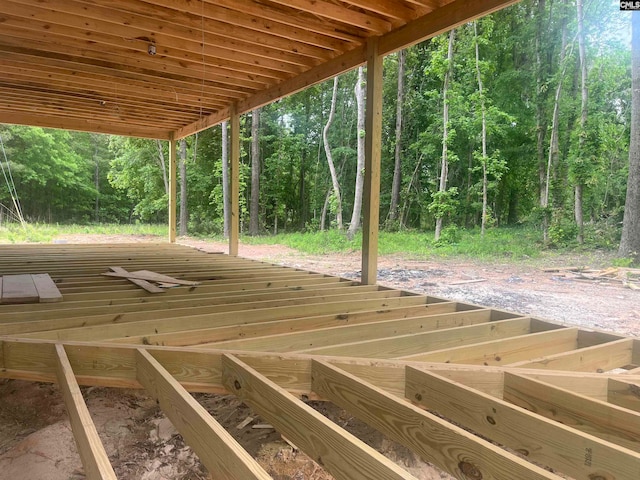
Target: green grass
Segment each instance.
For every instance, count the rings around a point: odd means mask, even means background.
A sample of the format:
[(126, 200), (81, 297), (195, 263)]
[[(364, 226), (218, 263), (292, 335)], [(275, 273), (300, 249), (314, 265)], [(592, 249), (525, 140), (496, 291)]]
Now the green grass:
[(168, 234), (168, 227), (164, 225), (142, 224), (102, 224), (80, 225), (38, 224), (29, 224), (23, 229), (21, 225), (12, 223), (0, 226), (0, 243), (50, 243), (59, 236), (67, 235), (84, 234), (125, 235), (150, 235), (165, 238)]

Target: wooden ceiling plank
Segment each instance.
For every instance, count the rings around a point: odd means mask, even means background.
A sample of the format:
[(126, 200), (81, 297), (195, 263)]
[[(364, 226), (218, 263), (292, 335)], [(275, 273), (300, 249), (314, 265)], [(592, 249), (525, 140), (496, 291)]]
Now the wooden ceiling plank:
[[(507, 372), (505, 376), (504, 400), (545, 417), (553, 421), (570, 427), (590, 435), (635, 451), (637, 456), (636, 465), (640, 467), (640, 413), (623, 408), (619, 406), (578, 394), (544, 382)], [(599, 456), (599, 452), (593, 451), (593, 458)]]
[(354, 9), (346, 8), (340, 4), (323, 0), (269, 0), (273, 3), (279, 4), (312, 14), (319, 17), (357, 27), (376, 35), (385, 33), (391, 30), (392, 26), (390, 22), (375, 15), (367, 14)]
[[(241, 339), (210, 344), (215, 348), (225, 348), (241, 350), (291, 352), (306, 352), (319, 350), (319, 354), (323, 354), (324, 349), (331, 350), (332, 346), (352, 341), (365, 342), (369, 340), (405, 335), (416, 334), (429, 330), (445, 329), (449, 326), (485, 322), (489, 321), (490, 311), (485, 309), (471, 312), (458, 312), (437, 314), (442, 309), (455, 307), (452, 303), (432, 305), (437, 310), (424, 309), (424, 315), (401, 319), (396, 316), (385, 320), (376, 321), (375, 317), (367, 318), (368, 322), (359, 324), (350, 322), (327, 327), (319, 326), (296, 333), (286, 330), (282, 332), (272, 333), (265, 331), (257, 338), (241, 337)], [(355, 352), (354, 356), (366, 356)]]
[(341, 0), (341, 1), (350, 5), (370, 11), (391, 18), (395, 20), (399, 20), (405, 23), (427, 13), (430, 11), (420, 6), (410, 6), (405, 2), (393, 0), (370, 0), (365, 3), (359, 0)]
[[(553, 421), (520, 407), (426, 371), (407, 366), (407, 375), (406, 397), (426, 408), (436, 412), (480, 434), (523, 454), (528, 458), (575, 478), (593, 478), (598, 475), (604, 478), (633, 478), (640, 469), (640, 454)], [(505, 398), (507, 398), (506, 386), (508, 374), (505, 374)], [(585, 452), (592, 453), (585, 462)], [(516, 475), (509, 478), (520, 478)]]
[(223, 355), (223, 382), (229, 391), (233, 393), (319, 464), (338, 480), (369, 480), (375, 478), (416, 480), (413, 476), (367, 445), (326, 418), (321, 414), (294, 397), (285, 390), (248, 365), (232, 355)]
[(491, 340), (508, 338), (523, 335), (530, 332), (530, 318), (520, 318), (490, 322), (476, 322), (473, 311), (457, 313), (463, 323), (462, 326), (438, 329), (417, 333), (393, 335), (383, 338), (348, 343), (337, 340), (335, 346), (299, 350), (295, 353), (302, 353), (337, 356), (355, 356), (365, 358), (395, 358), (424, 353), (433, 350), (439, 350), (457, 347), (461, 345), (470, 345)]
[[(198, 8), (195, 14), (188, 13), (191, 8), (175, 10), (146, 2), (123, 0), (83, 0), (79, 1), (69, 0), (61, 2), (54, 0), (14, 0), (25, 4), (47, 8), (59, 12), (78, 15), (95, 20), (103, 20), (117, 25), (134, 26), (148, 31), (147, 36), (158, 44), (173, 42), (172, 38), (180, 38), (201, 43), (204, 32), (204, 43), (229, 50), (239, 49), (239, 51), (271, 58), (274, 54), (276, 59), (296, 64), (296, 58), (323, 60), (332, 57), (331, 51), (324, 48), (303, 44), (276, 36), (268, 32), (264, 33), (218, 21), (214, 18), (203, 19)], [(124, 35), (128, 38), (132, 35)]]
[(138, 350), (136, 356), (137, 378), (147, 391), (159, 404), (162, 410), (192, 448), (209, 471), (222, 478), (233, 480), (272, 480), (264, 470), (237, 442), (179, 383), (151, 354), (143, 350)]
[(20, 112), (12, 112), (0, 111), (0, 123), (7, 123), (31, 126), (36, 125), (47, 128), (53, 128), (100, 133), (111, 134), (144, 138), (169, 140), (169, 131), (163, 132), (157, 128), (150, 129), (133, 125), (106, 125), (102, 122), (98, 122), (88, 119), (65, 118), (58, 116)]
[(533, 357), (543, 356), (576, 349), (578, 332), (578, 328), (565, 328), (561, 329), (480, 343), (472, 345), (446, 349), (400, 357), (404, 360), (417, 361), (429, 361), (453, 363), (464, 363), (482, 365), (503, 365)]
[[(393, 440), (407, 447), (426, 461), (431, 462), (443, 470), (459, 478), (495, 479), (504, 478), (516, 478), (520, 480), (547, 479), (561, 479), (555, 475), (529, 463), (515, 455), (504, 450), (443, 419), (385, 391), (329, 363), (318, 360), (312, 360), (312, 390), (322, 397), (327, 398), (356, 417), (375, 428)], [(458, 399), (450, 401), (457, 403)]]
[(64, 346), (56, 344), (56, 367), (58, 384), (67, 410), (78, 452), (82, 462), (84, 473), (87, 478), (98, 480), (116, 480), (116, 476), (107, 454), (101, 441), (94, 423), (87, 407), (65, 351)]

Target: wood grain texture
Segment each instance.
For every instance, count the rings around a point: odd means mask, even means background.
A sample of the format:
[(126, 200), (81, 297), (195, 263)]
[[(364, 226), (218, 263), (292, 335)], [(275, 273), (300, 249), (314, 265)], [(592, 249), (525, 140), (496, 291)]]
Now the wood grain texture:
[(157, 400), (163, 411), (197, 454), (204, 465), (218, 478), (225, 479), (246, 480), (250, 479), (271, 480), (271, 478), (258, 464), (233, 438), (164, 368), (151, 354), (143, 350), (137, 350), (137, 378), (151, 396)]
[(38, 293), (31, 275), (29, 274), (21, 274), (19, 275), (4, 275), (2, 285), (2, 303), (6, 304), (17, 303), (37, 303), (39, 299)]
[(44, 274), (32, 274), (31, 276), (37, 291), (40, 303), (53, 303), (62, 301), (63, 297), (59, 290), (49, 275), (50, 274)]
[(69, 417), (76, 444), (84, 469), (84, 474), (88, 480), (116, 480), (116, 476), (86, 405), (63, 345), (56, 345), (56, 368), (58, 384), (62, 394)]
[(299, 400), (243, 362), (230, 355), (223, 355), (223, 380), (225, 386), (297, 446), (339, 480), (404, 479), (416, 479), (414, 477), (358, 439), (333, 423), (316, 411)]

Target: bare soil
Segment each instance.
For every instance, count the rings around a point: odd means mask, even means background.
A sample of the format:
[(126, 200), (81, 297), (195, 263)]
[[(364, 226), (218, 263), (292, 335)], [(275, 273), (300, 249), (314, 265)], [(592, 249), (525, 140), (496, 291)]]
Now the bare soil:
[[(610, 265), (609, 257), (554, 257), (553, 261), (533, 263), (486, 262), (448, 259), (434, 261), (410, 259), (396, 255), (379, 257), (379, 283), (386, 286), (528, 314), (565, 324), (616, 332), (634, 336), (640, 336), (640, 291), (623, 288), (621, 284), (578, 280), (568, 274), (543, 272), (544, 268), (588, 265), (602, 267)], [(85, 398), (118, 478), (122, 480), (201, 480), (211, 478), (196, 456), (154, 402), (142, 391), (108, 389), (91, 387), (83, 390)], [(61, 396), (55, 385), (0, 379), (0, 480), (79, 480), (84, 478)], [(285, 440), (263, 420), (232, 396), (197, 394), (196, 398), (276, 480), (332, 480), (320, 466)], [(321, 256), (302, 254), (286, 247), (275, 245), (240, 245), (240, 256), (350, 278), (358, 278), (360, 274), (360, 253)], [(412, 454), (331, 404), (310, 402), (311, 406), (408, 470), (420, 480), (450, 479)], [(55, 239), (59, 243), (141, 242), (158, 241), (158, 237), (118, 235), (74, 235)], [(227, 245), (181, 237), (181, 243), (205, 250), (227, 252)]]

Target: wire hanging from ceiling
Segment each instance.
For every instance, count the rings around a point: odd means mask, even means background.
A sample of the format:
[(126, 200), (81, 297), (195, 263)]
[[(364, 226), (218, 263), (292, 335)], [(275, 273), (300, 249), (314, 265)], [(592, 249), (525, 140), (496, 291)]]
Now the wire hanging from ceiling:
[(0, 166), (15, 208), (15, 215), (20, 222), (23, 228), (26, 228), (26, 225), (15, 185), (10, 166), (4, 145), (2, 136), (0, 133), (0, 145), (4, 158), (4, 162), (0, 161)]

